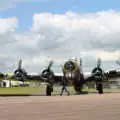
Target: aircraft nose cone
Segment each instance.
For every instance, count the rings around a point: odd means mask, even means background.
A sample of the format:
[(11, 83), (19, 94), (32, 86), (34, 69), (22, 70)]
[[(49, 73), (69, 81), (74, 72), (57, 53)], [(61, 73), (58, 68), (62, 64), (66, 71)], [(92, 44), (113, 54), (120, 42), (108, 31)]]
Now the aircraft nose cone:
[(74, 70), (75, 66), (73, 62), (71, 61), (69, 61), (65, 63), (64, 67), (67, 71), (71, 71)]

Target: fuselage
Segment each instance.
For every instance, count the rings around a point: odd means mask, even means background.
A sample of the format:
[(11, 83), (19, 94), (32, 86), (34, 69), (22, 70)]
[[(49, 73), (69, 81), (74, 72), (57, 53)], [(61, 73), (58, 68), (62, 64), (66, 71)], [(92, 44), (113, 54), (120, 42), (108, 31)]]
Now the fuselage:
[(65, 62), (63, 66), (63, 70), (64, 78), (65, 79), (68, 81), (68, 84), (72, 84), (74, 87), (76, 91), (81, 91), (82, 89), (82, 87), (84, 83), (84, 77), (82, 72), (81, 67), (77, 61), (75, 60), (69, 60)]

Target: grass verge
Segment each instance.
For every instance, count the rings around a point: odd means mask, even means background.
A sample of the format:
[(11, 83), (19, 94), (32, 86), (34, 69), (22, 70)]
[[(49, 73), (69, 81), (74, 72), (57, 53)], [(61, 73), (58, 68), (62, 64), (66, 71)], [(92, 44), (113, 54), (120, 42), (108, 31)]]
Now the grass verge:
[[(45, 87), (46, 86), (41, 86), (43, 87), (19, 87), (5, 88), (0, 88), (0, 95), (30, 95), (30, 94), (34, 95), (38, 94), (41, 95), (45, 95), (46, 94)], [(54, 87), (54, 91), (53, 91), (52, 95), (59, 95), (61, 90), (61, 87)], [(120, 89), (104, 89), (104, 92), (110, 93), (111, 92), (120, 92)], [(86, 88), (82, 90), (85, 91), (89, 93), (97, 93), (97, 90), (95, 89), (89, 89)], [(76, 93), (73, 88), (74, 87), (68, 87), (69, 92), (70, 90), (71, 95), (74, 95)]]

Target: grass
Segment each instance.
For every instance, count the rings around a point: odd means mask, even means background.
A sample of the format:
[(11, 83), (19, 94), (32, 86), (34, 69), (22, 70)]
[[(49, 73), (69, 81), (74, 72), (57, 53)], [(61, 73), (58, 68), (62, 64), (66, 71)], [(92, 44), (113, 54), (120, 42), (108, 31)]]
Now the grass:
[(24, 94), (22, 95), (27, 94), (44, 94), (45, 88), (41, 88), (29, 87), (14, 87), (10, 88), (0, 88), (0, 94)]
[[(39, 87), (20, 87), (6, 88), (0, 88), (0, 95), (8, 94), (6, 95), (10, 94), (8, 95), (13, 94), (23, 94), (21, 95), (30, 94), (36, 94), (45, 95), (46, 94), (45, 89), (45, 87), (43, 86)], [(61, 90), (61, 87), (54, 87), (54, 91), (53, 91), (52, 95), (59, 95)], [(120, 89), (104, 89), (104, 92), (120, 92)], [(85, 89), (82, 90), (84, 91), (88, 91), (89, 93), (94, 92), (98, 92), (94, 89), (89, 89), (85, 88)], [(75, 93), (74, 89), (72, 88), (74, 87), (68, 87), (68, 89), (70, 92), (70, 93), (74, 95)]]

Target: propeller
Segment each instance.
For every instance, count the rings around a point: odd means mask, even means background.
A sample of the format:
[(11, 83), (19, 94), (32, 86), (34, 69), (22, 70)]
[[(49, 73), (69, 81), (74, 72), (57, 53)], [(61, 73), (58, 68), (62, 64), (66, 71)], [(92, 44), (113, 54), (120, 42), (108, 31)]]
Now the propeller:
[(52, 64), (53, 66), (53, 61), (50, 61), (48, 67), (44, 70), (42, 72), (41, 77), (46, 80), (46, 81), (51, 82), (52, 79), (53, 81), (54, 74), (52, 70), (51, 71)]
[(101, 64), (101, 60), (100, 57), (97, 61), (97, 67), (94, 68), (92, 72), (92, 76), (97, 80), (102, 80), (103, 75), (103, 71), (101, 67), (100, 69)]
[(15, 73), (15, 78), (20, 81), (24, 81), (26, 79), (27, 73), (22, 69), (17, 69), (16, 71), (15, 69), (14, 75)]
[(27, 75), (26, 71), (22, 68), (22, 60), (19, 60), (18, 67), (17, 71), (16, 69), (14, 73), (16, 79), (20, 81), (24, 81), (26, 79)]

